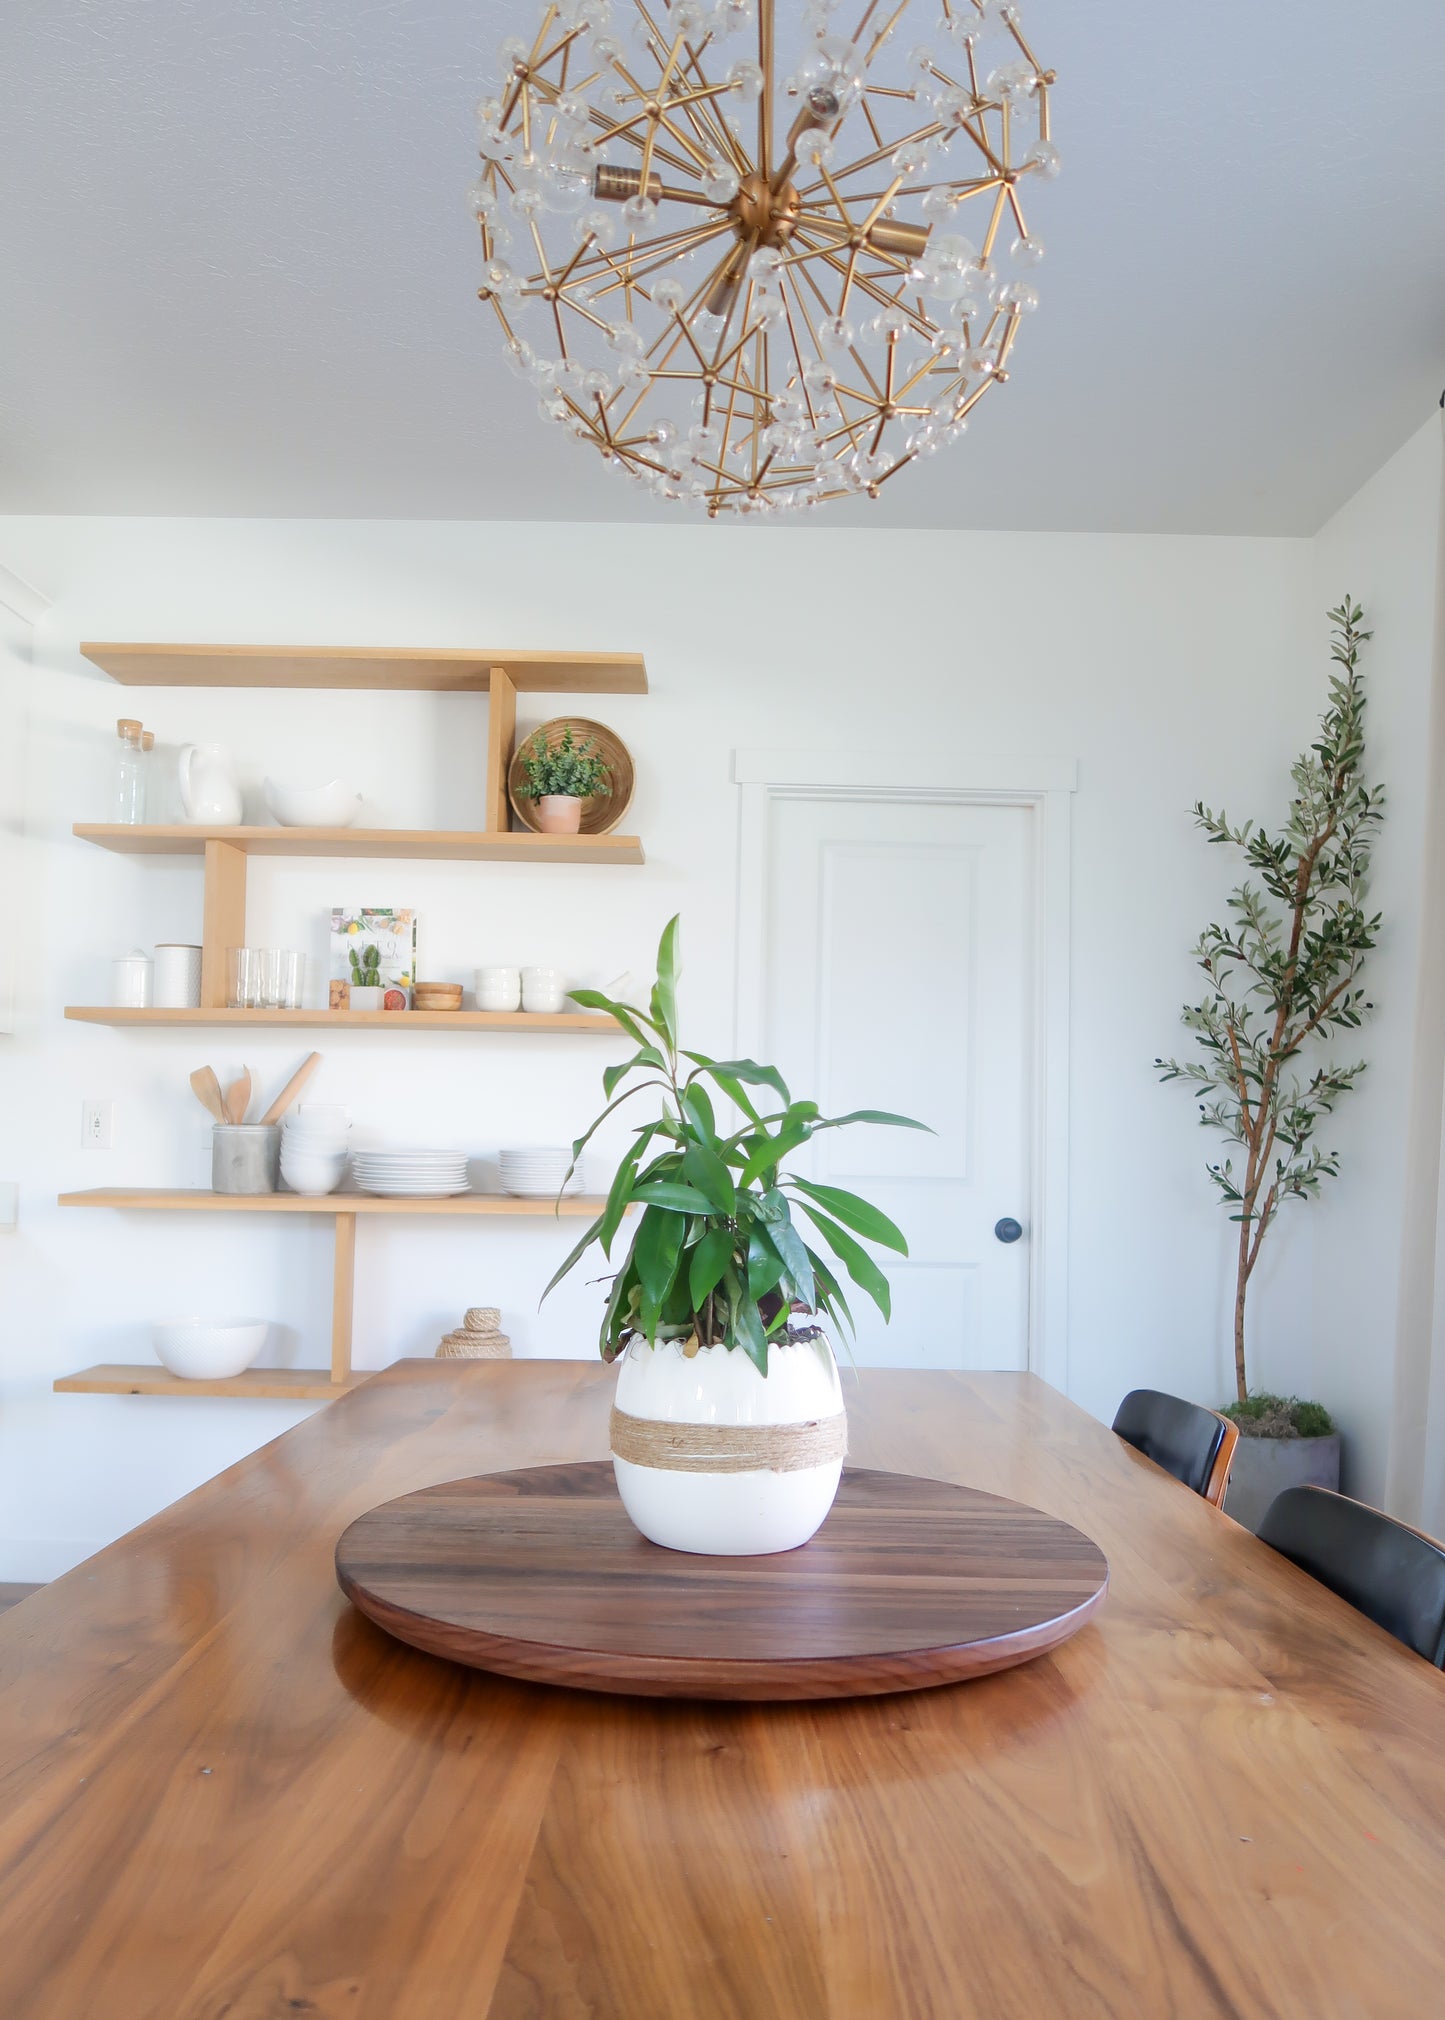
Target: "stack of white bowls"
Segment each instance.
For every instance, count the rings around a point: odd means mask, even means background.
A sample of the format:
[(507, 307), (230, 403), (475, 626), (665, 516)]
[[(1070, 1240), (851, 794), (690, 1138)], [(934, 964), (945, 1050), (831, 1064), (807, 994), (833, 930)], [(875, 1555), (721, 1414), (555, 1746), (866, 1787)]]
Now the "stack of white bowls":
[(295, 1193), (317, 1196), (329, 1194), (338, 1187), (347, 1171), (350, 1119), (344, 1107), (324, 1104), (302, 1104), (283, 1124), (280, 1158), (281, 1176)]
[(500, 1180), (503, 1193), (523, 1197), (556, 1197), (560, 1191), (570, 1194), (582, 1191), (582, 1174), (580, 1168), (566, 1178), (573, 1159), (570, 1148), (503, 1148), (499, 1154)]
[(416, 1148), (356, 1150), (352, 1155), (352, 1166), (359, 1188), (366, 1193), (394, 1197), (445, 1197), (469, 1191), (466, 1150)]

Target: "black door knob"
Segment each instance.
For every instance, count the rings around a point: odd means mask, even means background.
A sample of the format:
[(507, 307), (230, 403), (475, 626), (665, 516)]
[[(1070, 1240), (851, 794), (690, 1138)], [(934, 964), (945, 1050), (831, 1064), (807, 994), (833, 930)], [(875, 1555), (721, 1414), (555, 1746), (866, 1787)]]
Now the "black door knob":
[(1005, 1217), (996, 1222), (994, 1229), (995, 1236), (1001, 1243), (1010, 1244), (1018, 1241), (1022, 1237), (1024, 1230), (1017, 1218)]

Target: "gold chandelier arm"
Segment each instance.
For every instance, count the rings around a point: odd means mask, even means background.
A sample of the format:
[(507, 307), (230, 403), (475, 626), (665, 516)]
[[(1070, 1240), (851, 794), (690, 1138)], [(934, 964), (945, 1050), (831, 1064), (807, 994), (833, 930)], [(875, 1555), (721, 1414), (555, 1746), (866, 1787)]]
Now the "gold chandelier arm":
[(857, 27), (851, 39), (855, 46), (860, 43), (871, 19), (877, 8), (878, 0), (868, 0)]
[(769, 169), (774, 83), (774, 33), (773, 0), (758, 0), (758, 59), (763, 81), (758, 103), (757, 148), (757, 168), (764, 182), (770, 181)]
[(663, 66), (660, 80), (653, 94), (648, 97), (644, 109), (648, 118), (648, 126), (644, 141), (641, 166), (641, 177), (645, 186), (649, 177), (660, 124), (689, 152), (693, 151), (691, 142), (676, 129), (666, 117), (667, 108), (663, 103), (683, 40), (680, 35), (674, 41)]
[[(675, 242), (665, 254), (640, 268), (635, 264), (636, 253), (620, 256), (626, 260), (626, 272), (619, 272), (613, 267), (616, 278), (605, 285), (592, 290), (593, 299), (599, 300), (619, 287), (639, 287), (643, 281), (670, 266), (679, 255), (718, 236), (725, 228), (725, 223), (717, 222), (710, 225), (693, 228), (686, 233), (673, 235)], [(655, 241), (636, 249), (637, 253), (655, 250)]]
[[(599, 145), (608, 139), (617, 138), (640, 150), (645, 143), (634, 130), (638, 120), (645, 116), (646, 95), (625, 70), (618, 66), (613, 66), (616, 75), (622, 78), (640, 101), (638, 112), (619, 122), (596, 106), (588, 106), (588, 121), (599, 130), (593, 137), (593, 145)], [(693, 158), (689, 160), (659, 146), (654, 148), (655, 158), (687, 173), (692, 173), (704, 158), (685, 137), (674, 135)], [(560, 95), (553, 86), (545, 86), (546, 93), (554, 100)]]
[[(642, 192), (644, 182), (643, 169), (600, 164), (593, 172), (592, 194), (599, 200), (621, 203)], [(672, 201), (726, 212), (727, 207), (708, 197), (701, 189), (691, 190), (664, 184), (657, 172), (648, 172), (646, 179), (646, 195), (652, 201)]]
[(864, 60), (865, 68), (870, 67), (874, 58), (887, 41), (893, 29), (906, 11), (911, 0), (899, 0), (899, 4), (882, 28), (876, 34)]
[[(866, 232), (866, 242), (870, 250), (903, 265), (922, 256), (931, 236), (931, 227), (905, 224), (881, 219)], [(851, 222), (828, 213), (804, 208), (798, 214), (797, 224), (807, 226), (816, 233), (832, 235), (841, 240), (848, 239), (853, 229)]]
[[(931, 327), (926, 318), (920, 316), (908, 307), (906, 302), (881, 288), (868, 276), (855, 273), (853, 284), (882, 307), (889, 308), (895, 307), (911, 321), (920, 334), (930, 334)], [(834, 248), (826, 245), (810, 248), (811, 255), (841, 274), (845, 269)], [(793, 260), (790, 264), (801, 264), (801, 260)]]
[[(858, 173), (889, 157), (904, 145), (911, 145), (931, 139), (945, 131), (944, 124), (936, 119), (902, 137), (853, 160), (835, 172), (836, 179), (841, 180)], [(819, 184), (812, 184), (799, 193), (806, 197), (816, 193)], [(833, 180), (819, 163), (820, 178), (831, 186)]]
[(836, 93), (828, 86), (815, 86), (808, 94), (787, 136), (785, 156), (771, 180), (770, 187), (774, 196), (780, 195), (789, 182), (797, 163), (797, 144), (808, 131), (832, 128), (840, 117), (840, 103)]
[[(732, 166), (741, 174), (746, 172), (749, 166), (746, 154), (726, 120), (716, 117), (716, 105), (696, 99), (688, 108), (689, 120), (705, 145), (712, 145), (720, 156), (731, 161)], [(695, 49), (687, 45), (687, 69), (700, 85), (706, 86), (708, 81), (702, 69), (701, 58), (711, 39), (710, 35)], [(633, 0), (639, 12), (651, 28), (652, 23), (641, 0)]]

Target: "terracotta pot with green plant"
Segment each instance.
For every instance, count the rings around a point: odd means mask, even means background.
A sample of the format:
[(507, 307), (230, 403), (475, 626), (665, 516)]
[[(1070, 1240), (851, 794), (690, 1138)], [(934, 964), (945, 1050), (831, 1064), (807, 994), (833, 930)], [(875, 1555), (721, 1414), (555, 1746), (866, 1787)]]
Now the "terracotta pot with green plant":
[[(839, 1279), (845, 1276), (890, 1317), (889, 1286), (865, 1242), (907, 1255), (904, 1235), (883, 1212), (849, 1191), (785, 1172), (786, 1161), (820, 1133), (857, 1124), (925, 1128), (906, 1117), (868, 1110), (827, 1118), (812, 1100), (795, 1100), (777, 1069), (745, 1058), (720, 1060), (680, 1047), (675, 990), (678, 919), (662, 935), (648, 1010), (585, 989), (572, 992), (577, 1004), (613, 1015), (639, 1049), (602, 1076), (608, 1106), (573, 1147), (574, 1162), (599, 1126), (623, 1104), (641, 1094), (658, 1111), (636, 1128), (611, 1182), (606, 1204), (548, 1285), (549, 1292), (596, 1242), (609, 1259), (630, 1208), (640, 1209), (625, 1256), (611, 1278), (599, 1335), (602, 1358), (619, 1364), (610, 1438), (618, 1488), (627, 1513), (646, 1537), (669, 1548), (706, 1554), (767, 1554), (803, 1545), (825, 1519), (837, 1489), (846, 1445), (846, 1414), (826, 1323), (851, 1331), (851, 1314)], [(739, 1127), (718, 1121), (713, 1102), (720, 1094), (739, 1112)]]
[(611, 797), (612, 786), (608, 768), (593, 738), (578, 740), (569, 724), (556, 743), (549, 744), (542, 731), (535, 732), (523, 749), (523, 778), (515, 789), (518, 796), (535, 802), (539, 830), (544, 833), (576, 834), (579, 830), (585, 800)]
[(1204, 1058), (1155, 1061), (1160, 1077), (1200, 1088), (1199, 1121), (1238, 1149), (1206, 1168), (1220, 1200), (1237, 1229), (1233, 1338), (1236, 1397), (1226, 1408), (1240, 1430), (1226, 1507), (1254, 1527), (1277, 1491), (1291, 1484), (1338, 1485), (1339, 1439), (1327, 1410), (1319, 1404), (1249, 1390), (1245, 1353), (1246, 1295), (1266, 1236), (1286, 1200), (1315, 1198), (1323, 1179), (1339, 1175), (1339, 1153), (1318, 1146), (1316, 1128), (1364, 1071), (1364, 1062), (1341, 1066), (1318, 1055), (1328, 1040), (1356, 1029), (1371, 1008), (1361, 980), (1365, 957), (1375, 944), (1381, 917), (1364, 910), (1373, 832), (1383, 816), (1384, 790), (1363, 784), (1365, 698), (1359, 664), (1362, 610), (1348, 598), (1329, 614), (1334, 668), (1318, 736), (1290, 771), (1294, 792), (1286, 824), (1274, 835), (1250, 821), (1238, 827), (1198, 802), (1193, 812), (1211, 842), (1238, 848), (1252, 874), (1228, 898), (1229, 923), (1206, 927), (1194, 952), (1209, 984), (1202, 1000), (1182, 1012)]

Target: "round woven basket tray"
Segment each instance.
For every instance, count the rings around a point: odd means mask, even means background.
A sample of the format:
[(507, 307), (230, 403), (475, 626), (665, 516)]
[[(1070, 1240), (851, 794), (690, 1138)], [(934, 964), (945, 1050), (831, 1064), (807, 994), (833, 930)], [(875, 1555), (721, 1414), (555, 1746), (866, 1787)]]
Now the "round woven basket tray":
[(585, 835), (605, 834), (618, 826), (628, 811), (635, 787), (634, 763), (625, 744), (610, 727), (590, 719), (567, 717), (552, 719), (518, 741), (508, 773), (508, 794), (513, 811), (529, 830), (541, 832), (534, 800), (519, 796), (518, 788), (525, 782), (525, 755), (537, 741), (549, 751), (559, 744), (568, 726), (579, 744), (591, 740), (606, 765), (612, 784), (611, 795), (582, 800), (580, 832)]

